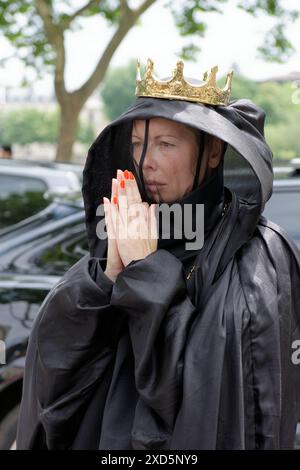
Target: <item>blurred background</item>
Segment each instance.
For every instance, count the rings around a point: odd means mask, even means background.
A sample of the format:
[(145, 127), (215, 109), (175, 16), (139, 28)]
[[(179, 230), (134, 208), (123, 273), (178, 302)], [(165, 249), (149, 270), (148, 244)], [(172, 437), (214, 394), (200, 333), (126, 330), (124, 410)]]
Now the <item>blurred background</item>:
[[(134, 100), (137, 57), (144, 65), (149, 57), (154, 60), (156, 77), (169, 77), (179, 57), (185, 60), (185, 77), (202, 79), (204, 71), (219, 65), (219, 86), (224, 86), (227, 71), (234, 69), (232, 99), (249, 98), (266, 110), (266, 136), (274, 154), (274, 183), (273, 194), (263, 214), (283, 227), (300, 248), (300, 142), (299, 133), (300, 111), (300, 0), (40, 0), (0, 0), (0, 449), (14, 449), (28, 339), (34, 321), (44, 299), (68, 269), (88, 252), (84, 210), (81, 191), (83, 167), (89, 147), (101, 130)], [(294, 446), (300, 449), (300, 426)]]
[(246, 97), (254, 100), (267, 111), (266, 135), (277, 159), (287, 160), (300, 155), (300, 142), (298, 138), (298, 121), (300, 117), (300, 83), (299, 0), (190, 0), (186, 1), (140, 0), (107, 0), (103, 1), (71, 0), (6, 0), (0, 2), (0, 145), (10, 147), (14, 158), (83, 163), (89, 146), (104, 126), (124, 109), (134, 99), (136, 58), (140, 58), (142, 65), (150, 56), (155, 62), (155, 68), (158, 78), (170, 75), (179, 56), (185, 59), (185, 76), (202, 78), (204, 71), (215, 65), (219, 66), (220, 86), (224, 83), (223, 78), (231, 67), (235, 71), (232, 98)]

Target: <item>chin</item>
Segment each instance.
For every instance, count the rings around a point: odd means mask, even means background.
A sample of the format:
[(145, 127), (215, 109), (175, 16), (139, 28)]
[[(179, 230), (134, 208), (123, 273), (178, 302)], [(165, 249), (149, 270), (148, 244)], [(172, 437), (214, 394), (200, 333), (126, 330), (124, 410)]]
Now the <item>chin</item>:
[(167, 197), (167, 195), (163, 197), (161, 202), (171, 204), (171, 203), (175, 203), (178, 199), (178, 196), (172, 196), (168, 195)]

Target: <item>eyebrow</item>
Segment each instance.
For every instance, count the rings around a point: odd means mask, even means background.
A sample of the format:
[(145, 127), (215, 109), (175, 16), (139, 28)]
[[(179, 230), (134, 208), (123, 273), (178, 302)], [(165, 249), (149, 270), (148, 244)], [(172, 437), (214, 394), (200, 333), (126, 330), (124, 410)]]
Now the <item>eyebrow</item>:
[[(155, 139), (158, 139), (164, 137), (169, 137), (179, 140), (179, 138), (174, 136), (174, 135), (165, 134), (161, 134), (157, 136), (155, 136)], [(133, 134), (132, 137), (134, 137), (140, 140), (143, 140), (138, 136)]]

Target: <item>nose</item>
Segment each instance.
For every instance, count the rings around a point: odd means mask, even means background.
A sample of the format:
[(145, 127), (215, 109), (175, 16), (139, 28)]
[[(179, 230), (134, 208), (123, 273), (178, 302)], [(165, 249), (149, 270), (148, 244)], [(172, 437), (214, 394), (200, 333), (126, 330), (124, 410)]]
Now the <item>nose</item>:
[(148, 142), (147, 148), (143, 164), (143, 169), (145, 170), (149, 170), (155, 171), (157, 168), (158, 164), (157, 160), (157, 156), (155, 154), (155, 150), (152, 145)]

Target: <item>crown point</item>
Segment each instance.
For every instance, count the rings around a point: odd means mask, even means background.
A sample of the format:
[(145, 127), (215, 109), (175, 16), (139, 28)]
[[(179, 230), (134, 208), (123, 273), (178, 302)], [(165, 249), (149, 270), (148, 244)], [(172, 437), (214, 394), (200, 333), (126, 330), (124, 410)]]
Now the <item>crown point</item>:
[(184, 64), (182, 60), (178, 60), (176, 64), (176, 66), (173, 72), (173, 80), (177, 80), (179, 81), (183, 79), (183, 72)]
[(136, 79), (137, 81), (141, 81), (140, 63), (140, 61), (141, 60), (137, 59), (137, 66), (136, 75)]
[(231, 88), (232, 80), (234, 71), (232, 70), (230, 70), (227, 75), (226, 79), (225, 88), (224, 86), (223, 91), (228, 92), (230, 92)]
[(210, 86), (216, 86), (216, 75), (218, 70), (218, 66), (215, 66), (211, 68), (210, 73), (208, 78), (208, 82)]
[(148, 58), (147, 63), (147, 68), (151, 70), (153, 70), (154, 66), (154, 61), (150, 58)]
[(148, 58), (147, 63), (145, 75), (145, 77), (153, 79), (154, 63), (152, 59), (150, 58)]

